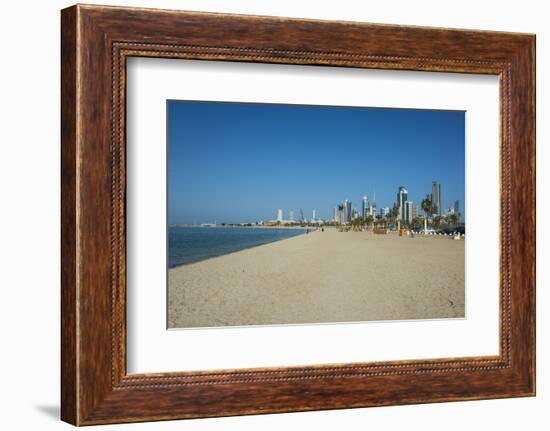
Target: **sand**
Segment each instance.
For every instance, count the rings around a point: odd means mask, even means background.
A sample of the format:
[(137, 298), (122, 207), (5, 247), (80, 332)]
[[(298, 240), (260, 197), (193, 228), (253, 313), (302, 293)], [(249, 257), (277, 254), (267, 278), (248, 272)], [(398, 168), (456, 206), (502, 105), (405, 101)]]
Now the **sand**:
[(171, 328), (311, 323), (448, 318), (465, 317), (465, 241), (436, 237), (400, 237), (396, 234), (380, 235), (362, 232), (340, 232), (330, 229), (323, 232), (315, 232), (170, 269), (168, 276), (168, 324)]

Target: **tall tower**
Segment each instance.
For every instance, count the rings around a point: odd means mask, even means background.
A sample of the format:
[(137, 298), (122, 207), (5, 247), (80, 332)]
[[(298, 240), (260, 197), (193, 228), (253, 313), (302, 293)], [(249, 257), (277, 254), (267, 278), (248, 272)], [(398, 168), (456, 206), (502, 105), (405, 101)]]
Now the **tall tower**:
[(408, 199), (408, 193), (407, 189), (403, 186), (400, 186), (397, 195), (397, 206), (399, 209), (399, 213), (398, 218), (402, 220), (405, 220), (405, 203)]
[(338, 203), (338, 221), (340, 224), (344, 224), (346, 220), (345, 213), (345, 205), (344, 203), (340, 203), (339, 205)]
[(291, 211), (289, 213), (289, 221), (292, 221), (293, 223), (294, 219), (294, 213), (295, 212)]
[(441, 204), (441, 190), (440, 183), (437, 181), (433, 181), (432, 184), (432, 214), (441, 216), (442, 211)]
[(345, 205), (345, 220), (348, 222), (350, 222), (352, 218), (352, 202), (346, 199), (344, 203)]
[(312, 214), (312, 220), (316, 220), (316, 211), (317, 210), (313, 209)]
[(403, 220), (408, 221), (406, 222), (411, 223), (413, 218), (413, 213), (414, 207), (413, 202), (409, 201), (405, 201), (404, 206), (404, 215)]
[(277, 214), (277, 220), (278, 222), (282, 222), (283, 220), (283, 213), (282, 209), (278, 209)]
[(367, 209), (369, 204), (367, 195), (365, 195), (362, 200), (362, 208), (361, 215), (364, 220), (368, 214), (367, 213)]
[(372, 202), (369, 203), (368, 214), (374, 217), (376, 217), (377, 210), (376, 197), (376, 193), (374, 189), (373, 194), (373, 198)]

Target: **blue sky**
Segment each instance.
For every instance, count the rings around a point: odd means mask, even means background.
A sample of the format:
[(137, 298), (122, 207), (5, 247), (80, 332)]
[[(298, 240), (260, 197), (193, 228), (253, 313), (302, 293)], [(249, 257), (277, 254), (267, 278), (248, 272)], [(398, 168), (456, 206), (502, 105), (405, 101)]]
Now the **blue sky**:
[(235, 103), (168, 101), (168, 223), (245, 222), (276, 219), (278, 207), (283, 209), (285, 219), (292, 210), (297, 220), (302, 208), (307, 219), (315, 208), (318, 218), (331, 218), (333, 206), (345, 199), (351, 200), (354, 207), (361, 208), (361, 197), (367, 194), (371, 201), (375, 192), (377, 206), (393, 206), (399, 186), (404, 185), (409, 190), (409, 199), (418, 204), (430, 192), (433, 179), (440, 181), (443, 210), (459, 199), (461, 211), (464, 215), (465, 189), (465, 113), (461, 111), (445, 111)]

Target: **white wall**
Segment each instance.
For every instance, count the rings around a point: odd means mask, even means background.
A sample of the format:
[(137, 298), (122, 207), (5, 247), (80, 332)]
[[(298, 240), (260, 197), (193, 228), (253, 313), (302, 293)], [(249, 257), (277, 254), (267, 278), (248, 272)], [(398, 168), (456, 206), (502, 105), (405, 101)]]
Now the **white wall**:
[[(2, 199), (0, 214), (0, 315), (2, 334), (0, 365), (1, 426), (5, 429), (70, 429), (58, 420), (59, 378), (59, 17), (59, 10), (72, 3), (58, 0), (45, 1), (3, 2), (0, 23), (2, 38), (2, 58), (0, 86), (0, 179)], [(550, 27), (544, 1), (470, 1), (453, 2), (400, 0), (391, 2), (267, 0), (261, 1), (213, 0), (103, 1), (99, 3), (152, 7), (389, 23), (528, 32), (537, 33), (538, 190), (538, 221), (548, 220), (549, 202), (542, 192), (543, 184), (549, 185), (550, 176), (541, 169), (550, 162), (547, 141), (549, 130), (547, 119), (550, 115), (549, 86)], [(542, 289), (548, 282), (548, 270), (541, 264), (548, 260), (549, 226), (543, 222), (538, 226), (538, 397), (533, 398), (335, 411), (128, 425), (103, 428), (116, 429), (179, 430), (274, 429), (352, 429), (463, 430), (487, 427), (504, 431), (523, 428), (540, 429), (550, 421), (548, 410), (550, 399), (548, 294)]]

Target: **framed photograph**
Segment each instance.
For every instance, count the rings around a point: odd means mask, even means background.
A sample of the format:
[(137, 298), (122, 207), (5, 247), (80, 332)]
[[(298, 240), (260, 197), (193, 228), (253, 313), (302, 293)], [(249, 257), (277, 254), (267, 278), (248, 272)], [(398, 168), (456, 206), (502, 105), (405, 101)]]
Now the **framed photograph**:
[(61, 30), (62, 70), (62, 346), (61, 416), (65, 422), (84, 425), (529, 396), (535, 392), (535, 35), (82, 5), (63, 9)]

